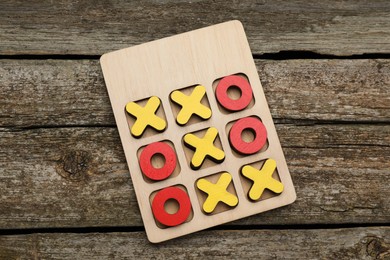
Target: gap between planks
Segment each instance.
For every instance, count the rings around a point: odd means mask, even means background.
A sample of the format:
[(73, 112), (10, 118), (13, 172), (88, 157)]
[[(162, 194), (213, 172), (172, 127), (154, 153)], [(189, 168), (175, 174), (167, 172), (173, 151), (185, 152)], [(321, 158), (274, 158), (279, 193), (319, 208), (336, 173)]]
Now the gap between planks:
[[(241, 225), (233, 225), (228, 223), (206, 229), (210, 231), (227, 230), (233, 231), (242, 230), (307, 230), (330, 229), (328, 230), (337, 229), (352, 229), (359, 228), (382, 227), (390, 227), (390, 223), (359, 223), (337, 224), (301, 224), (293, 225), (289, 224), (285, 225), (249, 225), (245, 226)], [(145, 232), (144, 226), (117, 226), (109, 227), (105, 226), (91, 227), (85, 227), (62, 227), (58, 228), (54, 227), (50, 228), (36, 228), (14, 229), (0, 229), (0, 236), (17, 235), (24, 235), (41, 233), (54, 234), (77, 234), (100, 233), (115, 233), (119, 232), (124, 233)]]
[(156, 245), (148, 243), (144, 232), (124, 233), (120, 232), (110, 233), (66, 234), (52, 234), (48, 233), (21, 235), (0, 236), (0, 258), (9, 259), (29, 258), (34, 259), (95, 259), (132, 258), (143, 259), (147, 258), (168, 259), (175, 258), (182, 259), (203, 258), (208, 259), (243, 258), (266, 259), (283, 258), (300, 259), (387, 259), (390, 255), (390, 227), (371, 227), (367, 228), (340, 229), (290, 230), (210, 230), (204, 231)]
[[(331, 59), (342, 60), (370, 59), (390, 59), (390, 53), (368, 53), (349, 55), (338, 55), (324, 54), (311, 51), (305, 51), (283, 50), (278, 52), (266, 53), (258, 54), (252, 53), (253, 59), (264, 60), (289, 60), (312, 59), (326, 59), (333, 60)], [(17, 60), (100, 60), (101, 55), (72, 54), (71, 54), (27, 54), (9, 55), (0, 55), (0, 60), (4, 59)]]
[[(338, 126), (359, 125), (363, 126), (368, 125), (382, 126), (386, 126), (390, 125), (390, 121), (362, 121), (326, 120), (320, 120), (296, 119), (289, 119), (273, 118), (275, 125), (280, 125), (303, 126), (312, 126), (331, 125)], [(68, 125), (64, 124), (65, 125), (40, 125), (18, 126), (6, 125), (0, 127), (0, 132), (15, 132), (35, 130), (44, 129), (55, 129), (78, 128), (117, 128), (116, 124), (89, 124), (85, 125), (81, 124), (72, 124)]]

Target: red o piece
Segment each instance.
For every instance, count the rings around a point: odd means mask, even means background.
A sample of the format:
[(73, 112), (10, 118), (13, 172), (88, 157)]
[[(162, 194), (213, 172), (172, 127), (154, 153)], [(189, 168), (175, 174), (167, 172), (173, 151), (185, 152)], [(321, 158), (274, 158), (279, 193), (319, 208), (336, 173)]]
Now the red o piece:
[[(141, 153), (140, 158), (140, 167), (142, 171), (146, 176), (152, 180), (158, 181), (163, 180), (169, 177), (173, 172), (176, 167), (177, 160), (175, 152), (173, 148), (166, 143), (162, 142), (157, 142), (149, 144), (145, 147)], [(153, 167), (152, 162), (151, 163), (152, 157), (157, 154), (161, 154), (165, 159), (165, 164), (161, 168), (157, 168)]]
[[(266, 142), (267, 137), (267, 133), (266, 129), (264, 125), (258, 118), (252, 117), (248, 117), (237, 120), (233, 125), (230, 131), (229, 136), (229, 140), (231, 144), (236, 151), (246, 155), (253, 154), (257, 152), (262, 149)], [(253, 131), (255, 136), (253, 141), (247, 142), (242, 139), (242, 132), (247, 129)]]
[[(179, 188), (175, 187), (169, 187), (158, 191), (153, 200), (152, 204), (152, 208), (153, 214), (156, 220), (162, 224), (166, 226), (170, 226), (170, 227), (179, 225), (183, 223), (187, 219), (191, 212), (191, 203), (189, 198), (186, 192)], [(173, 199), (177, 201), (179, 205), (179, 208), (177, 212), (173, 214), (166, 212), (164, 207), (166, 202), (170, 199)]]
[[(232, 111), (238, 111), (242, 110), (248, 106), (252, 99), (252, 89), (248, 81), (242, 77), (234, 75), (229, 75), (231, 76), (224, 77), (218, 84), (216, 88), (216, 97), (219, 103), (226, 109)], [(241, 92), (241, 97), (236, 100), (232, 99), (228, 96), (228, 89), (233, 86), (235, 86), (239, 88)]]

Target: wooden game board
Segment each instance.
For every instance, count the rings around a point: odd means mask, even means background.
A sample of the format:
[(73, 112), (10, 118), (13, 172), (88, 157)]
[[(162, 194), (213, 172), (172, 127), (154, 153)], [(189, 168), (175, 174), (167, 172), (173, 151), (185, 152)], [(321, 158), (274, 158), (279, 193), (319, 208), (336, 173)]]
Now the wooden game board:
[(296, 195), (287, 166), (242, 25), (237, 20), (216, 25), (105, 54), (101, 57), (101, 64), (119, 132), (148, 238), (152, 242), (159, 242), (289, 204), (295, 200)]

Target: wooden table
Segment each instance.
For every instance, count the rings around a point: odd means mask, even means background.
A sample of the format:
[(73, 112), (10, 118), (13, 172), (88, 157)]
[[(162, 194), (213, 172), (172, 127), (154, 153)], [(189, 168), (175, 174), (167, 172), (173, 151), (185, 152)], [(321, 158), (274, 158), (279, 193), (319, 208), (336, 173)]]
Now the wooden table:
[[(147, 1), (31, 1), (3, 0), (0, 4), (0, 174), (0, 259), (79, 259), (146, 258), (262, 258), (390, 259), (390, 2), (386, 0), (364, 1), (269, 1)], [(245, 27), (261, 80), (271, 109), (297, 192), (298, 200), (292, 205), (157, 245), (147, 242), (98, 60), (103, 53), (232, 19), (240, 19)]]

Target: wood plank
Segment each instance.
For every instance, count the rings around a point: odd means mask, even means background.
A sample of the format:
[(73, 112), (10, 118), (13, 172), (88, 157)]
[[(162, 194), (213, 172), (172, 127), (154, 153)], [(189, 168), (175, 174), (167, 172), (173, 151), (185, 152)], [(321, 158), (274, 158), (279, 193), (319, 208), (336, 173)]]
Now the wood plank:
[(236, 230), (222, 231), (218, 230), (204, 231), (156, 245), (148, 242), (144, 232), (116, 233), (98, 233), (80, 234), (64, 233), (19, 235), (9, 236), (0, 236), (0, 258), (5, 259), (120, 259), (124, 258), (139, 259), (191, 259), (195, 258), (208, 259), (234, 259), (238, 258), (265, 259), (387, 259), (390, 255), (390, 227), (369, 227), (367, 228), (296, 230)]
[[(0, 130), (0, 158), (0, 229), (25, 228), (108, 226), (142, 226), (140, 215), (116, 128), (92, 127), (88, 128), (74, 127), (72, 128), (53, 128), (12, 131), (7, 127)], [(237, 225), (322, 224), (361, 223), (390, 223), (390, 192), (389, 188), (390, 150), (390, 125), (347, 125), (300, 125), (278, 124), (277, 129), (297, 192), (298, 200), (292, 205), (247, 218), (233, 223)]]
[[(256, 60), (258, 70), (273, 117), (277, 119), (295, 119), (379, 122), (390, 122), (390, 60), (298, 60), (276, 61)], [(111, 125), (115, 124), (109, 100), (98, 61), (92, 60), (0, 60), (0, 105), (1, 109), (0, 120), (0, 126), (18, 126)]]
[(286, 2), (281, 0), (275, 1), (174, 1), (128, 1), (118, 0), (98, 3), (66, 1), (55, 2), (47, 1), (17, 1), (7, 0), (0, 3), (0, 55), (29, 54), (78, 54), (99, 55), (111, 51), (218, 23), (236, 19), (241, 20), (246, 30), (253, 54), (274, 53), (290, 50), (303, 50), (326, 54), (343, 55), (370, 53), (390, 53), (390, 6), (387, 0), (365, 1), (343, 1), (336, 4), (330, 0), (310, 3), (299, 0)]

